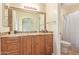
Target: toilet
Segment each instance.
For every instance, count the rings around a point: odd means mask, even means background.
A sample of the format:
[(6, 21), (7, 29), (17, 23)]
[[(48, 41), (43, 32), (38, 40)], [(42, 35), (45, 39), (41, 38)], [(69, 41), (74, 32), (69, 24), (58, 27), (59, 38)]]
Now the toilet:
[(65, 54), (68, 54), (69, 52), (69, 48), (71, 47), (71, 43), (66, 41), (63, 41), (62, 39), (61, 44), (61, 52)]

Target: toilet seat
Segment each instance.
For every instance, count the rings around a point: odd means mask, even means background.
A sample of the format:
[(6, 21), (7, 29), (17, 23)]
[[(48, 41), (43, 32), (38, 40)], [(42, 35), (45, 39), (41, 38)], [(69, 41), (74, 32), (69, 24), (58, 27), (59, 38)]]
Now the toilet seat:
[(70, 47), (71, 45), (71, 43), (66, 41), (61, 40), (63, 41), (61, 41), (62, 46), (66, 47)]

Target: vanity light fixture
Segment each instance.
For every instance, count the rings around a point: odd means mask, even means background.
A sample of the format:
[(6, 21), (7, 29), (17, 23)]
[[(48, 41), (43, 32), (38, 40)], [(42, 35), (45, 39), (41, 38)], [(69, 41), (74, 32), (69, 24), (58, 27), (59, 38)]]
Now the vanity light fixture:
[(38, 10), (36, 8), (32, 7), (24, 6), (25, 9), (34, 10)]

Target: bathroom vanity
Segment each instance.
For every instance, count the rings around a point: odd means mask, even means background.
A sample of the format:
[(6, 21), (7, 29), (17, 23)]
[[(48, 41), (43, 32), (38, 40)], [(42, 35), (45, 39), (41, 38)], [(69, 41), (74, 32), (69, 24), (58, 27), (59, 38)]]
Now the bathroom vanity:
[(1, 43), (1, 54), (4, 55), (51, 55), (53, 52), (53, 34), (51, 33), (26, 33), (28, 34), (25, 33), (21, 34), (23, 33), (19, 34), (16, 34), (4, 35), (0, 37)]
[(53, 52), (53, 32), (51, 32), (47, 31), (46, 26), (46, 13), (44, 12), (35, 11), (18, 8), (12, 7), (6, 7), (5, 10), (5, 14), (4, 18), (5, 18), (3, 22), (3, 27), (9, 27), (9, 30), (7, 34), (2, 34), (1, 32), (0, 39), (0, 44), (1, 42), (0, 47), (0, 54), (5, 55), (51, 55)]

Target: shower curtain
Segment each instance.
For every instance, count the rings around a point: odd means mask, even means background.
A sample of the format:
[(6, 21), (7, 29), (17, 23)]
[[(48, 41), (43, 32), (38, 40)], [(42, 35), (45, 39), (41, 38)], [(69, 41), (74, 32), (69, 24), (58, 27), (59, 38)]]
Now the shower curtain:
[(78, 50), (79, 50), (79, 11), (72, 13), (65, 16), (64, 19), (64, 36), (63, 40), (67, 41), (71, 43), (72, 47)]

